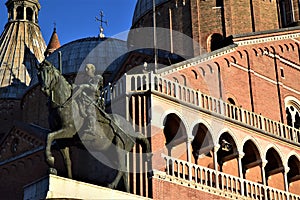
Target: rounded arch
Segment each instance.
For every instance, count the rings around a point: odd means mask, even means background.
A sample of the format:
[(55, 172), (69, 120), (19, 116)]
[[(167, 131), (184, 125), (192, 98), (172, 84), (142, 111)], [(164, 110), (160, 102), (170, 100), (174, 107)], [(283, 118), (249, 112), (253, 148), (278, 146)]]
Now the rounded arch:
[(300, 128), (300, 101), (296, 98), (292, 96), (289, 96), (284, 99), (285, 106), (286, 116), (287, 125), (297, 128)]
[(258, 151), (259, 155), (259, 156), (262, 160), (264, 154), (261, 147), (258, 142), (254, 137), (248, 135), (248, 136), (245, 137), (241, 143), (241, 147), (244, 147), (245, 143), (249, 141), (251, 141), (256, 147)]
[(227, 99), (230, 104), (235, 105), (236, 105), (236, 102), (233, 98), (229, 97), (227, 98), (229, 99)]
[[(209, 132), (213, 134), (214, 132), (210, 124), (210, 123), (203, 119), (197, 119), (191, 123), (190, 127), (193, 127), (193, 128), (198, 124), (202, 124), (206, 126)], [(188, 135), (192, 137), (193, 136), (192, 133), (191, 131), (191, 134)], [(190, 129), (193, 130), (192, 128)]]
[(219, 136), (218, 142), (219, 148), (217, 152), (217, 162), (219, 166), (221, 172), (227, 173), (236, 176), (238, 176), (238, 167), (237, 158), (239, 153), (238, 146), (236, 139), (233, 134), (227, 131), (226, 132), (222, 132)]
[(290, 184), (290, 183), (298, 181), (299, 183), (300, 177), (300, 162), (299, 157), (295, 155), (291, 155), (288, 159), (287, 161), (287, 165), (289, 168), (289, 170), (287, 174), (288, 183)]
[[(212, 148), (214, 145), (213, 137), (212, 133), (206, 125), (202, 123), (198, 123), (193, 126), (192, 133), (193, 139), (192, 143), (193, 151), (200, 151), (201, 149), (205, 149), (202, 151), (206, 151), (208, 147)], [(207, 152), (202, 152), (205, 153)]]
[(192, 74), (193, 72), (194, 78), (194, 79), (198, 79), (198, 74), (195, 70), (191, 70)]
[(283, 161), (285, 166), (286, 164), (287, 166), (288, 161), (291, 156), (295, 156), (300, 162), (300, 156), (293, 150), (289, 152), (286, 157), (286, 160)]
[(289, 48), (287, 44), (284, 44), (286, 51), (289, 51)]
[(201, 67), (199, 67), (199, 71), (200, 70), (203, 77), (205, 77), (206, 73), (205, 75), (205, 70)]
[(223, 40), (223, 36), (219, 33), (214, 33), (210, 35), (209, 35), (207, 39), (207, 48), (208, 52), (210, 52), (218, 49), (222, 47), (221, 43), (222, 43), (221, 41)]
[(262, 155), (259, 149), (258, 145), (254, 139), (250, 137), (250, 138), (247, 139), (243, 141), (242, 149), (244, 154), (241, 160), (243, 178), (256, 182), (262, 182), (263, 179), (261, 173)]
[(262, 48), (258, 48), (260, 52), (260, 55), (263, 55), (264, 53), (263, 49)]
[(219, 131), (214, 141), (216, 142), (215, 145), (218, 145), (218, 143), (217, 143), (220, 139), (222, 135), (222, 134), (226, 133), (230, 135), (232, 138), (237, 147), (238, 147), (240, 146), (238, 142), (238, 140), (234, 133), (228, 128), (223, 128), (223, 129)]
[(295, 48), (293, 44), (291, 43), (289, 44), (293, 52), (294, 50), (295, 52)]
[[(177, 157), (182, 155), (182, 151), (179, 151), (179, 154), (181, 154), (181, 155), (172, 155), (172, 149), (176, 146), (180, 145), (186, 142), (187, 140), (187, 129), (184, 124), (182, 120), (179, 116), (174, 113), (169, 113), (165, 118), (163, 122), (163, 135), (164, 133), (166, 144), (165, 142), (166, 147), (168, 150), (168, 155), (171, 156)], [(174, 154), (178, 154), (177, 150)]]
[[(199, 122), (194, 125), (192, 129), (192, 133), (193, 139), (191, 143), (192, 153), (194, 160), (195, 164), (198, 164), (198, 159), (201, 159), (201, 164), (205, 164), (203, 162), (206, 160), (207, 163), (207, 157), (210, 161), (203, 166), (208, 166), (211, 162), (212, 157), (212, 153), (211, 152), (214, 146), (213, 136), (209, 126), (206, 124)], [(203, 160), (204, 156), (206, 159)]]
[(258, 57), (258, 53), (257, 50), (253, 48), (254, 49), (252, 49), (256, 57), (257, 55)]
[(284, 49), (282, 45), (278, 45), (280, 49), (281, 53), (285, 52), (284, 51)]
[(211, 74), (213, 73), (213, 69), (211, 65), (209, 64), (207, 64), (207, 66)]
[[(265, 158), (267, 161), (267, 163), (264, 169), (265, 171), (266, 179), (269, 186), (278, 188), (279, 189), (283, 189), (284, 185), (283, 181), (282, 172), (284, 170), (283, 159), (281, 154), (280, 156), (280, 151), (276, 148), (273, 146), (267, 149), (265, 154)], [(275, 176), (277, 175), (280, 175), (281, 177), (279, 179), (275, 177), (275, 179), (270, 179), (270, 177)]]
[(181, 120), (183, 124), (186, 128), (188, 134), (189, 127), (187, 122), (182, 114), (177, 110), (173, 109), (168, 109), (170, 110), (167, 110), (161, 115), (160, 124), (163, 126), (165, 120), (168, 115), (173, 114), (177, 115)]
[(185, 75), (182, 74), (180, 75), (183, 81), (183, 85), (186, 86), (187, 86), (187, 80)]
[(239, 58), (242, 59), (243, 57), (243, 55), (241, 51), (237, 51), (238, 55), (239, 53)]
[(264, 152), (263, 153), (263, 157), (262, 157), (265, 161), (266, 159), (266, 154), (268, 150), (272, 148), (277, 151), (279, 155), (282, 162), (285, 160), (282, 154), (281, 153), (280, 149), (275, 145), (273, 144), (268, 144), (265, 148)]
[(228, 59), (226, 58), (223, 59), (226, 61), (227, 67), (230, 67), (230, 63)]
[[(250, 168), (261, 163), (261, 156), (258, 148), (256, 144), (250, 139), (251, 140), (247, 140), (243, 145), (243, 151), (244, 155), (242, 159), (242, 161), (243, 167)], [(252, 166), (247, 166), (247, 165), (251, 165)]]
[(179, 83), (179, 80), (175, 77), (173, 77), (173, 81), (177, 83)]

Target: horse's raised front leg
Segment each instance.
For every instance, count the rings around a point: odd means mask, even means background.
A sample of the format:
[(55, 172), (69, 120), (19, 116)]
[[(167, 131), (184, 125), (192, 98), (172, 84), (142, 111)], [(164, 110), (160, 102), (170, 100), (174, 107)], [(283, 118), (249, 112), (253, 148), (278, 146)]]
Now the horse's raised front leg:
[(64, 147), (66, 148), (61, 149), (61, 152), (63, 156), (66, 168), (67, 168), (68, 178), (71, 178), (72, 180), (72, 172), (71, 163), (70, 154), (69, 147)]
[(48, 134), (46, 144), (45, 157), (46, 155), (46, 161), (50, 167), (54, 167), (54, 157), (52, 156), (51, 149), (52, 144), (55, 138), (55, 136), (59, 135), (63, 133), (63, 130), (58, 130), (60, 131), (56, 131)]
[(49, 166), (54, 167), (54, 157), (52, 155), (51, 150), (51, 146), (54, 140), (58, 139), (67, 138), (72, 138), (76, 132), (75, 130), (69, 129), (62, 129), (48, 134), (46, 144), (46, 148), (45, 152), (46, 160)]

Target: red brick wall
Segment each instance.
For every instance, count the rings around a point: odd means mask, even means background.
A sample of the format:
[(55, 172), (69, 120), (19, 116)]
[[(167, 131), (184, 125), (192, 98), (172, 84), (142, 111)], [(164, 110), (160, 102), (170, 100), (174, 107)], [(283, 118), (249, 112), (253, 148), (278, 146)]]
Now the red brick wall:
[(200, 199), (213, 200), (221, 200), (226, 199), (226, 198), (198, 190), (197, 190), (183, 186), (168, 182), (154, 178), (153, 179), (152, 184), (155, 189), (153, 192), (153, 199), (157, 200), (170, 199), (168, 200), (179, 199), (183, 199), (196, 200)]

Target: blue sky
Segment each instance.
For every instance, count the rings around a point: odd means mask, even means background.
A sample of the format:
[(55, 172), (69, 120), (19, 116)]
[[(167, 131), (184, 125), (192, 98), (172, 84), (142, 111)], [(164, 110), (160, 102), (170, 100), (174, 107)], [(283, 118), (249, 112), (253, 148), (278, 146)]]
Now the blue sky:
[[(121, 32), (127, 31), (130, 29), (135, 5), (137, 0), (40, 0), (41, 8), (39, 15), (39, 24), (46, 43), (48, 43), (53, 30), (54, 22), (56, 23), (57, 31), (61, 45), (80, 38), (96, 36), (99, 34), (99, 24), (94, 18), (99, 15), (100, 10), (103, 10), (105, 16), (103, 20), (108, 20), (108, 26), (104, 25), (106, 36), (113, 36)], [(3, 32), (5, 24), (7, 23), (7, 9), (5, 5), (6, 0), (1, 2), (0, 9), (0, 31)]]

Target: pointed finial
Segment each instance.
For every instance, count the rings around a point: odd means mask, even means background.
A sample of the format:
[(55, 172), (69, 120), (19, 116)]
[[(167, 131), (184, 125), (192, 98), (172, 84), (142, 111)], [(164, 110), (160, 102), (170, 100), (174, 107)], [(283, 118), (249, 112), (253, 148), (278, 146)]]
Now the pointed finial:
[(100, 18), (96, 17), (95, 16), (96, 21), (99, 21), (100, 23), (100, 28), (99, 26), (100, 32), (99, 37), (102, 38), (106, 37), (105, 36), (103, 32), (104, 32), (103, 24), (104, 22), (107, 26), (108, 25), (108, 21), (106, 19), (105, 21), (103, 20), (104, 14), (104, 12), (102, 11), (100, 11)]
[(54, 32), (56, 32), (56, 24), (55, 20), (53, 24), (54, 26)]

